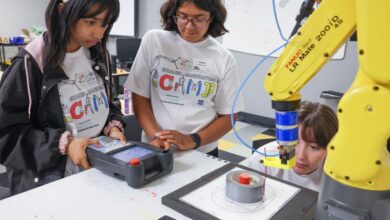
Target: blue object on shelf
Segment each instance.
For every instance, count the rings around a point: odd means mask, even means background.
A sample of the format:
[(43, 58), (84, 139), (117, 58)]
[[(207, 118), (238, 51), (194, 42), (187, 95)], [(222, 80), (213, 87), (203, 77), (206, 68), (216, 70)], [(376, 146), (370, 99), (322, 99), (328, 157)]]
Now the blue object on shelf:
[(24, 43), (24, 38), (22, 37), (10, 37), (9, 42), (10, 40), (10, 44), (19, 45), (23, 45)]

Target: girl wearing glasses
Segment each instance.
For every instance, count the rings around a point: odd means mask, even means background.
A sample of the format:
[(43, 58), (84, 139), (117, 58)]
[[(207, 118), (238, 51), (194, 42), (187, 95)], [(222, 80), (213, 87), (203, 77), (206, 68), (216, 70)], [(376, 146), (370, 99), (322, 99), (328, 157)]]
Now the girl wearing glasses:
[[(134, 112), (140, 123), (146, 136), (143, 141), (147, 139), (156, 147), (167, 149), (174, 146), (179, 150), (188, 150), (197, 148), (201, 151), (216, 156), (218, 153), (216, 141), (231, 129), (230, 120), (230, 112), (235, 92), (239, 85), (236, 63), (232, 54), (214, 39), (228, 32), (224, 25), (226, 17), (226, 10), (220, 0), (168, 0), (161, 6), (162, 25), (164, 30), (152, 30), (145, 34), (125, 86), (132, 91), (133, 104)], [(243, 100), (239, 99), (235, 112), (243, 110)]]

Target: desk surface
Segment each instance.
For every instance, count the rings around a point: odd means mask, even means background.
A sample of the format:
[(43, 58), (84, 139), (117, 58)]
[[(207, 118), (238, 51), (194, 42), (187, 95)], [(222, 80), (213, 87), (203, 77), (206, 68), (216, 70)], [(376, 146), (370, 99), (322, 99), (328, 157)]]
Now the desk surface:
[(186, 152), (175, 152), (174, 157), (174, 165), (172, 173), (151, 183), (140, 189), (134, 189), (128, 186), (126, 182), (107, 175), (94, 168), (52, 183), (0, 201), (0, 207), (1, 219), (62, 219), (66, 220), (73, 219), (158, 219), (166, 215), (178, 219), (188, 219), (188, 218), (161, 204), (161, 197), (224, 165), (226, 162), (196, 151), (188, 151)]
[[(218, 140), (219, 158), (225, 158), (225, 153), (227, 152), (231, 154), (236, 156), (237, 159), (230, 160), (238, 163), (242, 160), (252, 155), (252, 150), (243, 145), (236, 137), (232, 130), (226, 134)], [(264, 140), (264, 144), (269, 142), (275, 140), (275, 137), (271, 135), (267, 135), (270, 129), (265, 127), (252, 125), (248, 124), (244, 122), (237, 121), (235, 127), (239, 136), (249, 145), (253, 147), (252, 142), (256, 140)]]

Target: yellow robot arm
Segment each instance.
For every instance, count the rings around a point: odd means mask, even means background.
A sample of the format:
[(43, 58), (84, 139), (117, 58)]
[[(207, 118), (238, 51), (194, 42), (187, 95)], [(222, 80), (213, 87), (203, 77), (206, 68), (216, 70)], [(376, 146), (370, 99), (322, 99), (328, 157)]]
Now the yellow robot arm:
[(325, 0), (313, 13), (298, 32), (291, 40), (283, 52), (273, 65), (265, 80), (265, 87), (268, 93), (272, 96), (272, 100), (277, 101), (292, 101), (300, 98), (299, 91), (317, 72), (329, 59), (332, 54), (346, 41), (355, 29), (356, 25), (356, 21), (355, 10), (348, 10), (355, 5), (355, 0)]
[(390, 12), (390, 1), (383, 0), (377, 1), (360, 0), (355, 2), (358, 39), (359, 69), (354, 82), (338, 105), (339, 131), (329, 145), (328, 157), (325, 166), (325, 172), (332, 178), (339, 182), (365, 190), (390, 190), (390, 116), (390, 68), (389, 64), (390, 38)]
[[(277, 126), (276, 134), (278, 142), (285, 153), (281, 153), (280, 160), (276, 158), (265, 158), (263, 161), (265, 165), (286, 169), (292, 168), (295, 164), (294, 148), (298, 137), (297, 124), (297, 118), (292, 123), (288, 122), (284, 124), (285, 118), (297, 117), (297, 113), (295, 112), (299, 105), (300, 99), (299, 91), (317, 72), (329, 59), (334, 52), (342, 45), (355, 29), (356, 25), (356, 21), (355, 10), (348, 10), (355, 5), (355, 0), (345, 0), (341, 1), (333, 0), (326, 0), (313, 13), (298, 32), (291, 40), (283, 52), (271, 68), (265, 80), (265, 88), (272, 98), (272, 106), (277, 111), (276, 116)], [(282, 130), (287, 127), (290, 130)], [(278, 123), (282, 120), (282, 124)]]
[(300, 98), (299, 91), (317, 72), (328, 60), (337, 49), (348, 39), (352, 32), (357, 31), (358, 37), (359, 70), (353, 84), (343, 96), (338, 107), (339, 130), (327, 147), (328, 153), (324, 168), (325, 172), (324, 182), (320, 193), (316, 219), (329, 219), (333, 216), (337, 219), (390, 219), (390, 197), (390, 67), (389, 63), (390, 39), (390, 0), (324, 0), (309, 18), (290, 42), (272, 67), (265, 80), (265, 88), (272, 98), (273, 106), (277, 111), (293, 111), (297, 105), (290, 104), (298, 102)]

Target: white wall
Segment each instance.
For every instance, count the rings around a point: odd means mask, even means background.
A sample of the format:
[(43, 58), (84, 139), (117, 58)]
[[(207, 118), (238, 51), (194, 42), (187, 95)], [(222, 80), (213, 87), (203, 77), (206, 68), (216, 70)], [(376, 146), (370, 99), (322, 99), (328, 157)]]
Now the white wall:
[[(137, 37), (142, 37), (148, 30), (157, 28), (161, 28), (160, 21), (160, 12), (159, 14), (160, 7), (164, 0), (138, 0), (138, 18), (136, 18), (138, 29), (138, 33), (136, 33)], [(116, 55), (116, 38), (111, 38), (108, 43), (108, 48), (109, 50), (112, 55)]]
[[(46, 8), (50, 0), (0, 0), (0, 37), (11, 37), (18, 36), (22, 35), (21, 29), (29, 29), (31, 25), (41, 27), (45, 27), (45, 22), (44, 16)], [(17, 47), (5, 47), (5, 54), (6, 58), (10, 58), (17, 54)]]
[(0, 0), (0, 36), (17, 36), (22, 34), (21, 29), (26, 27), (28, 30), (31, 25), (40, 26), (45, 26), (44, 18), (44, 14), (49, 1), (50, 0)]

